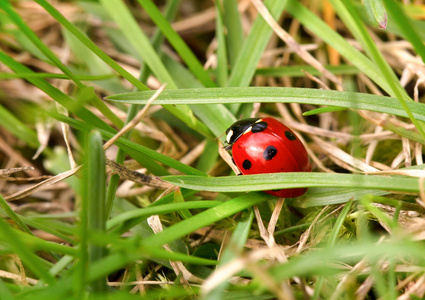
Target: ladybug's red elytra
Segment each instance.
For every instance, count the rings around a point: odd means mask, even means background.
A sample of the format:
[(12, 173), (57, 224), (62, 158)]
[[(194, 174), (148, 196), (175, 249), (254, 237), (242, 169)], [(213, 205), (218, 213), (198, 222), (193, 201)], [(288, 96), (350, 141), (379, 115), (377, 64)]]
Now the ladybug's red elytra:
[[(311, 167), (306, 149), (295, 133), (289, 128), (280, 122), (273, 118), (268, 117), (266, 118), (251, 118), (240, 120), (236, 122), (226, 130), (227, 151), (231, 149), (234, 162), (243, 175), (256, 174), (286, 172), (311, 172)], [(291, 198), (300, 196), (306, 193), (307, 188), (294, 188), (269, 191), (265, 192), (279, 197)]]

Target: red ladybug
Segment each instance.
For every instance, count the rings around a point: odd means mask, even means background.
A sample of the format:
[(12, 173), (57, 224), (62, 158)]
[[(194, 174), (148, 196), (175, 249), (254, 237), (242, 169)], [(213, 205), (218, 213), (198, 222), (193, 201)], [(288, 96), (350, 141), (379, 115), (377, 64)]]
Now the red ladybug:
[[(244, 175), (249, 174), (274, 173), (283, 172), (310, 172), (311, 168), (307, 152), (303, 144), (292, 130), (275, 119), (269, 117), (267, 118), (250, 118), (241, 120), (236, 122), (226, 130), (226, 134), (227, 150), (232, 150), (233, 159), (235, 164)], [(269, 191), (265, 192), (275, 196), (289, 198), (297, 197), (305, 194), (308, 188), (294, 188)]]

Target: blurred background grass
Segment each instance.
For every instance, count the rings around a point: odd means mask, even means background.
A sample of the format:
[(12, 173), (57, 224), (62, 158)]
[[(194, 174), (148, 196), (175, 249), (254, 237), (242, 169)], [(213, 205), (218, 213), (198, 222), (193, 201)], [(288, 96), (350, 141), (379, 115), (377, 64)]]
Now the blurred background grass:
[[(83, 299), (182, 298), (231, 299), (419, 299), (425, 296), (423, 155), (425, 108), (423, 102), (425, 5), (420, 1), (308, 1), (256, 0), (194, 1), (108, 0), (92, 1), (0, 0), (0, 194), (0, 294), (2, 299)], [(223, 150), (223, 134), (234, 121), (251, 116), (278, 118), (300, 134), (310, 155), (314, 173), (233, 177), (230, 155)], [(308, 194), (295, 199), (277, 199), (259, 191), (263, 189), (308, 186)], [(154, 96), (159, 87), (166, 89)]]

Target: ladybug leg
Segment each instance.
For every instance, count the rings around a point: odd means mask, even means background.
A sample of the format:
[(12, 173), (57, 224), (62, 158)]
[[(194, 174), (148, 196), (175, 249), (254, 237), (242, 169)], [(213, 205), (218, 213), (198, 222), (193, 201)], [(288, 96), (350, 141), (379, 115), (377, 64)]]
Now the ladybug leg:
[(232, 144), (229, 144), (223, 147), (226, 151), (230, 151), (232, 148)]

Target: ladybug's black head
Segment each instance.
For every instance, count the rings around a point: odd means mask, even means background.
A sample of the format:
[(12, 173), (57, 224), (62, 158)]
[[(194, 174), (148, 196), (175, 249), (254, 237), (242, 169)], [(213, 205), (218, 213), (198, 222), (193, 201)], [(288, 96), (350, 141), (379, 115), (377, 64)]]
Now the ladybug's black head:
[(236, 141), (239, 138), (244, 134), (251, 131), (254, 132), (260, 132), (267, 128), (267, 123), (262, 121), (262, 119), (258, 118), (246, 118), (248, 119), (243, 119), (236, 122), (232, 125), (226, 130), (226, 141), (228, 145), (225, 150), (230, 150), (232, 146)]

